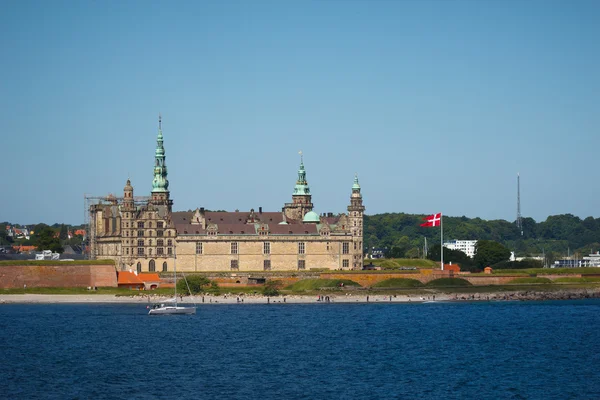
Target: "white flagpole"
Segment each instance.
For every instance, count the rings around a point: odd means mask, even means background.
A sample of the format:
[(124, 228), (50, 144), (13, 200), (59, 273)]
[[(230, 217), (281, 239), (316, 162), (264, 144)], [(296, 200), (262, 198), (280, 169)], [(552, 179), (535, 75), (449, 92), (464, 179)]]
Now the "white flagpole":
[(440, 213), (440, 218), (441, 236), (441, 270), (444, 270), (443, 251), (443, 215), (444, 214)]

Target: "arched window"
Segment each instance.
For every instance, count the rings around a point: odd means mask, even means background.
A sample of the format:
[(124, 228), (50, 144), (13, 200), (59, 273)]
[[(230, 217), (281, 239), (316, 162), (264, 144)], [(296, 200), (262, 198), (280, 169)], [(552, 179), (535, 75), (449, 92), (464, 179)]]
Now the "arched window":
[(141, 262), (138, 262), (137, 265), (137, 272), (140, 273), (141, 273)]
[(149, 271), (151, 272), (155, 272), (155, 262), (154, 260), (150, 260), (149, 265)]
[(167, 272), (167, 262), (163, 262), (162, 272), (163, 270), (163, 272)]

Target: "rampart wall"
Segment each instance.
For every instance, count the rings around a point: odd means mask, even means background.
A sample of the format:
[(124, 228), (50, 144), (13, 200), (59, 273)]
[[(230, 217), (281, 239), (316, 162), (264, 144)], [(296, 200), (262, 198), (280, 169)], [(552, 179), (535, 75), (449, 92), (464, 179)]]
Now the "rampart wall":
[(117, 275), (114, 265), (59, 265), (32, 265), (28, 266), (10, 265), (4, 265), (0, 266), (0, 289), (16, 288), (31, 287), (117, 287)]

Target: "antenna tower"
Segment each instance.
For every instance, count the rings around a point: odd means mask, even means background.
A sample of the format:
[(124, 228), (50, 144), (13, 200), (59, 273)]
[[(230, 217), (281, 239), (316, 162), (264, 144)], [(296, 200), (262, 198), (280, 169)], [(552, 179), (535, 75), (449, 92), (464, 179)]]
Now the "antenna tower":
[(520, 230), (521, 236), (523, 235), (522, 216), (521, 216), (520, 195), (520, 175), (521, 174), (517, 173), (517, 215), (516, 224), (519, 230)]

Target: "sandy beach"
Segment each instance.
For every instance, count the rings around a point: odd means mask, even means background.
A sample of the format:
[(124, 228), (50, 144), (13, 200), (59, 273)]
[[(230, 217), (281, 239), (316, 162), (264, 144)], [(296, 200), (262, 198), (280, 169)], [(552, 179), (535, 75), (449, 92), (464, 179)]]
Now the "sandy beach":
[[(351, 303), (421, 303), (434, 301), (438, 302), (487, 301), (518, 301), (561, 300), (591, 298), (600, 298), (600, 287), (592, 289), (567, 289), (553, 292), (535, 291), (519, 291), (496, 293), (487, 293), (449, 294), (437, 293), (433, 295), (382, 295), (347, 293), (340, 293), (321, 295), (292, 295), (269, 297), (258, 295), (238, 295), (226, 294), (218, 296), (212, 295), (184, 296), (179, 302), (184, 303), (194, 303), (198, 305), (237, 304), (268, 304)], [(150, 294), (146, 296), (120, 296), (90, 293), (90, 294), (67, 295), (51, 294), (0, 294), (0, 304), (28, 304), (81, 303), (121, 303), (144, 304), (158, 303), (169, 298), (162, 296), (157, 296)]]

